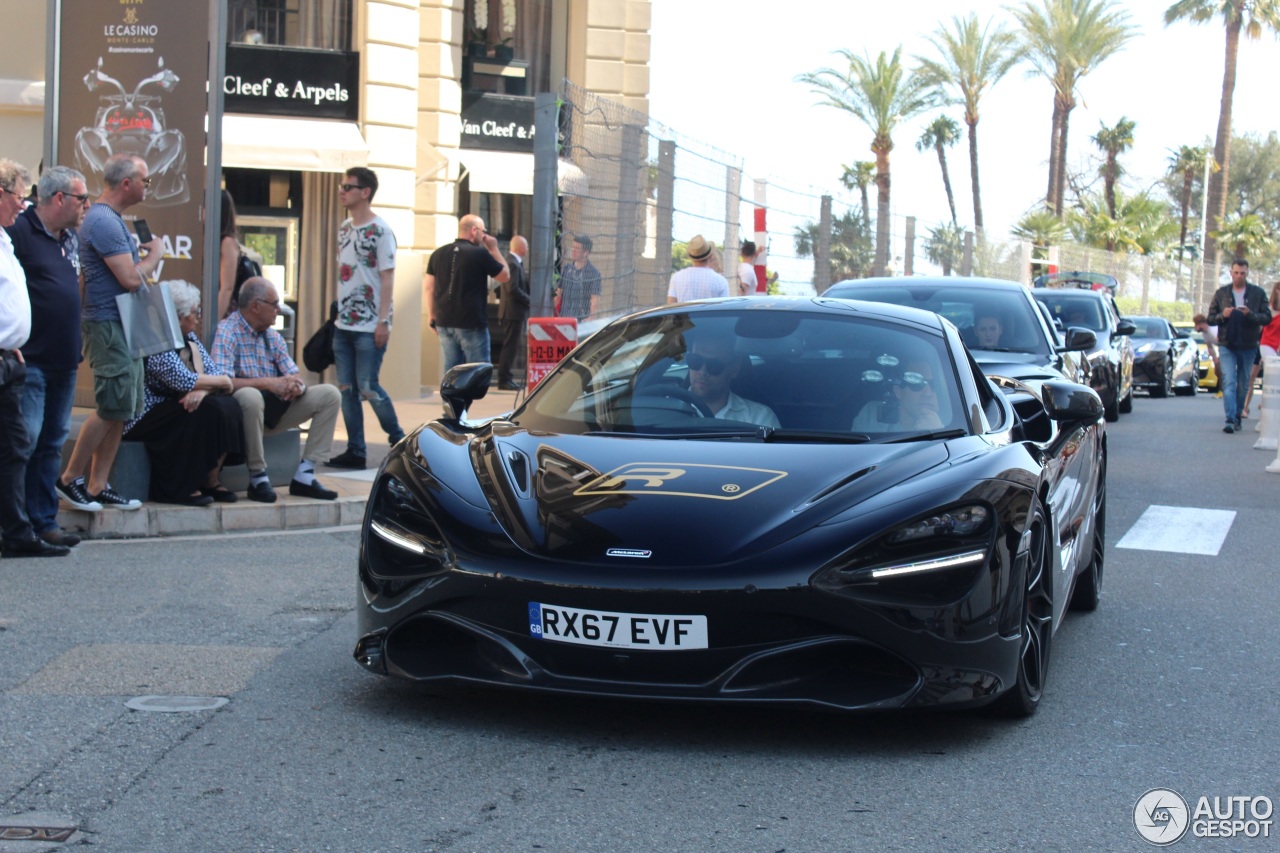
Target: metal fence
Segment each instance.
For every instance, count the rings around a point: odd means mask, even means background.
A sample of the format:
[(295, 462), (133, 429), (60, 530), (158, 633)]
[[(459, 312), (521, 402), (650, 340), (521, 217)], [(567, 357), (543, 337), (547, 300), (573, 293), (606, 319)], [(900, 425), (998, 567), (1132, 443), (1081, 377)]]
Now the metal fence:
[[(890, 215), (888, 259), (882, 270), (875, 269), (876, 187), (870, 186), (866, 211), (860, 194), (834, 183), (827, 189), (788, 183), (785, 178), (749, 176), (742, 158), (690, 139), (634, 110), (565, 82), (558, 103), (558, 127), (553, 139), (537, 137), (535, 151), (540, 164), (557, 163), (559, 189), (552, 284), (577, 234), (592, 238), (591, 261), (601, 271), (602, 289), (597, 319), (665, 303), (670, 274), (684, 264), (683, 246), (697, 233), (721, 247), (720, 267), (736, 293), (739, 243), (754, 236), (754, 207), (767, 209), (768, 240), (765, 261), (776, 292), (797, 295), (819, 293), (836, 281), (873, 275), (976, 275), (1031, 283), (1033, 276), (1050, 268), (1104, 272), (1119, 279), (1119, 296), (1139, 300), (1144, 311), (1154, 302), (1183, 302), (1203, 311), (1227, 266), (1207, 270), (1193, 260), (1115, 252), (1069, 242), (1042, 248), (1009, 235), (968, 233), (949, 223), (922, 220), (898, 213)], [(1253, 270), (1252, 281), (1275, 281), (1275, 271)]]

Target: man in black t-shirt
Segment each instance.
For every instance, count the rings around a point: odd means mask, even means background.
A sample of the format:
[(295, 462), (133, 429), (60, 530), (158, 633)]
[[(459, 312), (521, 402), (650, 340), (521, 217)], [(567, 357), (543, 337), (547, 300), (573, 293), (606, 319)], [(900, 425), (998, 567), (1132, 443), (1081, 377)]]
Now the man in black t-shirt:
[(490, 361), (490, 341), (487, 315), (488, 277), (505, 284), (509, 278), (509, 269), (497, 246), (497, 240), (486, 232), (484, 220), (471, 213), (460, 218), (458, 238), (433, 252), (427, 266), (424, 285), (429, 326), (439, 335), (442, 357), (442, 376), (457, 364)]

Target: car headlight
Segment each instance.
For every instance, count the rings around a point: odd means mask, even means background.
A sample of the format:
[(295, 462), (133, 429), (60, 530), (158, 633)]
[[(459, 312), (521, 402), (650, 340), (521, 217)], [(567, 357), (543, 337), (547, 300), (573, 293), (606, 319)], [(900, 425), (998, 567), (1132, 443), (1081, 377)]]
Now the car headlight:
[(897, 525), (875, 540), (852, 551), (814, 575), (813, 582), (818, 589), (854, 596), (896, 601), (936, 604), (957, 599), (965, 593), (990, 556), (994, 511), (987, 504), (973, 503), (949, 508)]
[(426, 576), (444, 571), (449, 562), (448, 548), (441, 530), (411, 488), (395, 476), (384, 476), (371, 497), (373, 504), (370, 514), (365, 545), (371, 573), (376, 577), (401, 579)]
[(1153, 350), (1155, 345), (1151, 343), (1139, 345), (1135, 349), (1135, 355), (1144, 355)]

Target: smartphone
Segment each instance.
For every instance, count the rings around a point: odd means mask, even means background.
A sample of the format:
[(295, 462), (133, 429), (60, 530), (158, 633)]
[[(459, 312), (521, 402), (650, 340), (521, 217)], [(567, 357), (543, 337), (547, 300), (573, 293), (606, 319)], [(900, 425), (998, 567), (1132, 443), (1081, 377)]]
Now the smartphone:
[(134, 227), (140, 244), (144, 245), (152, 241), (153, 235), (146, 220), (142, 219), (138, 219), (134, 221)]

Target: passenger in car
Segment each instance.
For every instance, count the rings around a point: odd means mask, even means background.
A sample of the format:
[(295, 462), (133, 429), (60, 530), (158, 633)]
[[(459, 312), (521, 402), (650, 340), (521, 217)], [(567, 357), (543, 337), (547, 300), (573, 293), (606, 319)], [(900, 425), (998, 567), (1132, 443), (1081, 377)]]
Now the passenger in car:
[(940, 429), (943, 425), (939, 412), (939, 402), (931, 366), (924, 361), (907, 361), (901, 375), (891, 387), (891, 399), (867, 403), (853, 420), (852, 429), (856, 432), (915, 431)]
[(774, 412), (767, 406), (736, 395), (730, 389), (730, 385), (741, 369), (741, 362), (730, 341), (721, 338), (699, 338), (693, 342), (687, 358), (690, 390), (709, 407), (717, 418), (739, 421), (778, 429), (780, 423)]
[(976, 319), (974, 329), (976, 337), (976, 347), (982, 349), (994, 349), (1000, 347), (1003, 328), (1000, 318), (994, 314), (980, 314)]

